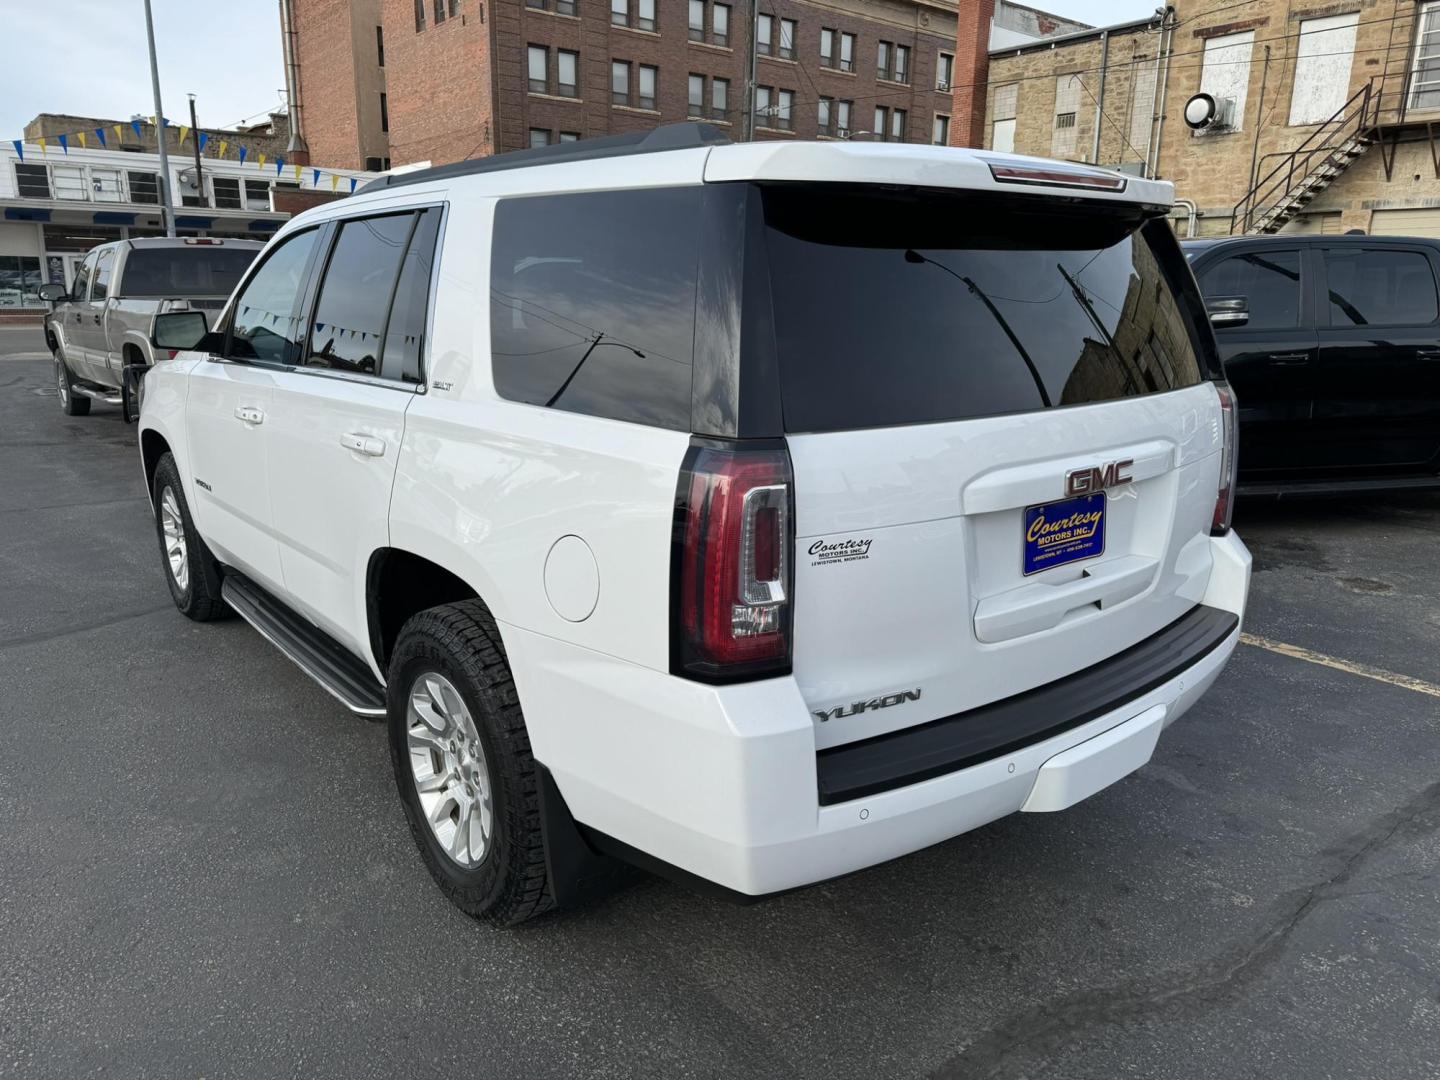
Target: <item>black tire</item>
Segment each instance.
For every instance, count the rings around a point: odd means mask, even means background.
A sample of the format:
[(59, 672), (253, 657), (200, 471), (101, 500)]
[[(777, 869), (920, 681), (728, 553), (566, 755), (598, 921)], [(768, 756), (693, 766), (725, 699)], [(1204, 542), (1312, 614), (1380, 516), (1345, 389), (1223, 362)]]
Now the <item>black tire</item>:
[(92, 399), (75, 393), (73, 377), (70, 373), (62, 351), (57, 348), (55, 355), (57, 392), (63, 412), (68, 416), (85, 416), (91, 412)]
[[(403, 626), (389, 666), (387, 710), (391, 754), (397, 786), (410, 828), (427, 869), (446, 896), (467, 914), (502, 927), (515, 926), (554, 907), (547, 869), (535, 764), (518, 697), (495, 621), (481, 601), (476, 600), (429, 609), (414, 616)], [(493, 826), (488, 846), (476, 867), (466, 870), (445, 851), (422, 811), (408, 747), (407, 706), (420, 675), (438, 672), (459, 692), (469, 712), (483, 747), (492, 794)]]
[[(199, 623), (229, 616), (230, 610), (221, 597), (221, 572), (218, 564), (200, 536), (191, 516), (173, 455), (167, 452), (161, 457), (155, 472), (152, 490), (152, 503), (164, 574), (176, 607), (187, 617)], [(165, 522), (167, 512), (178, 517), (184, 540), (183, 582), (172, 567), (169, 542)]]

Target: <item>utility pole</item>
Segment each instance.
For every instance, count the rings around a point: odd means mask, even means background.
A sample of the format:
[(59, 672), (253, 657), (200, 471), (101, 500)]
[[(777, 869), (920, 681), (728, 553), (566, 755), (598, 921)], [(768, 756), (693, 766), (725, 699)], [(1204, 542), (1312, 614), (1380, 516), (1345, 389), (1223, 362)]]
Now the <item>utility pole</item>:
[(156, 131), (160, 163), (160, 196), (166, 235), (171, 238), (175, 237), (175, 216), (171, 196), (168, 156), (166, 142), (166, 130), (161, 95), (151, 7), (151, 0), (144, 0), (144, 5), (156, 125)]
[(754, 139), (758, 72), (758, 55), (757, 48), (758, 36), (759, 0), (751, 0), (750, 22), (748, 36), (749, 58), (746, 100), (746, 116), (743, 132), (743, 140), (748, 141)]
[(209, 201), (206, 196), (204, 186), (198, 124), (196, 113), (196, 96), (193, 92), (188, 95), (190, 109), (192, 144), (194, 152), (196, 185), (197, 195), (201, 206), (209, 206)]

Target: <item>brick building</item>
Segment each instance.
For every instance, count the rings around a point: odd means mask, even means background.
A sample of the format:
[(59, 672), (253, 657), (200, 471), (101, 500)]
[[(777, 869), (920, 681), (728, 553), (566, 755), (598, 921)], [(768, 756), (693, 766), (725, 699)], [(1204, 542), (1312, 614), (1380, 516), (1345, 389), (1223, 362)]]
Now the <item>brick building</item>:
[[(1047, 40), (965, 52), (965, 43), (984, 39), (985, 12), (966, 7), (958, 35), (963, 70), (955, 78), (986, 85), (984, 101), (967, 102), (972, 144), (1106, 165), (1174, 181), (1178, 198), (1195, 203), (1196, 218), (1180, 226), (1205, 236), (1250, 231), (1348, 231), (1440, 235), (1440, 144), (1440, 3), (1429, 0), (1252, 0), (1180, 0), (1153, 19), (1073, 32)], [(1201, 132), (1188, 129), (1182, 113), (1188, 100), (1204, 91), (1219, 102), (1220, 120)]]
[[(365, 155), (366, 123), (353, 121), (357, 100), (369, 93), (354, 74), (355, 59), (383, 39), (388, 156), (396, 165), (426, 161), (441, 163), (557, 141), (633, 131), (689, 118), (724, 125), (736, 140), (752, 136), (746, 112), (752, 33), (756, 40), (756, 109), (753, 138), (875, 137), (922, 143), (950, 143), (958, 6), (955, 0), (761, 0), (754, 23), (749, 3), (726, 0), (359, 0), (348, 8), (338, 0), (294, 0), (299, 78), (311, 152), (330, 161), (361, 161)], [(995, 18), (996, 42), (1021, 42), (1082, 25), (1004, 2)]]
[(378, 171), (390, 168), (386, 71), (386, 35), (381, 16), (382, 0), (300, 0), (293, 4), (297, 61), (304, 115), (304, 132), (312, 159), (331, 163), (338, 167)]

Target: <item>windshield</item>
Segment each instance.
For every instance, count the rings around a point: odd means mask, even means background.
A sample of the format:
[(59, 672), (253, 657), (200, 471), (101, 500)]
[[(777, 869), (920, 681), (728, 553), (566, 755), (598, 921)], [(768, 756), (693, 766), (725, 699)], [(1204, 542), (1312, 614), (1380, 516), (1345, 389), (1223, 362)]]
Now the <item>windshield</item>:
[(1018, 212), (1015, 203), (984, 195), (799, 186), (770, 186), (764, 192), (768, 255), (785, 424), (789, 431), (837, 430), (952, 420), (1117, 399), (1191, 386), (1204, 378), (1189, 329), (1151, 243), (1174, 240), (1153, 233), (1163, 222), (1144, 227), (1137, 210), (1087, 212), (1054, 200), (1033, 199), (1034, 211)]
[(133, 298), (173, 298), (229, 295), (258, 253), (258, 249), (214, 246), (134, 248), (126, 259), (121, 295)]

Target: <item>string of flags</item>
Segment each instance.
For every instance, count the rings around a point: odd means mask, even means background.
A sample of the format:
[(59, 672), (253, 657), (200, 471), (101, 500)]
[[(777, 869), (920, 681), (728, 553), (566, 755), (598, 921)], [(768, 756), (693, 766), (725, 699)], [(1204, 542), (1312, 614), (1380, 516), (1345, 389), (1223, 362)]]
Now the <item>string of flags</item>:
[[(42, 158), (48, 158), (52, 143), (57, 144), (62, 155), (68, 156), (72, 143), (89, 150), (92, 138), (101, 148), (108, 148), (111, 136), (118, 145), (123, 141), (125, 127), (130, 127), (137, 139), (145, 138), (145, 128), (156, 128), (156, 117), (148, 120), (139, 119), (53, 136), (43, 136), (31, 141), (15, 138), (11, 143), (19, 159), (25, 161), (27, 146), (38, 146)], [(261, 151), (252, 154), (249, 147), (235, 143), (231, 157), (232, 142), (203, 131), (196, 132), (186, 125), (172, 125), (168, 119), (160, 118), (159, 127), (164, 128), (175, 126), (178, 132), (177, 147), (183, 147), (192, 134), (202, 157), (210, 150), (212, 160), (232, 160), (243, 166), (252, 161), (260, 172), (272, 166), (278, 178), (288, 169), (286, 159), (280, 156), (270, 157)], [(321, 188), (322, 178), (328, 177), (330, 193), (338, 193), (341, 183), (347, 183), (348, 193), (354, 194), (359, 182), (358, 178), (296, 163), (288, 163), (294, 182), (303, 186), (305, 172), (308, 167), (311, 188)]]
[[(296, 321), (289, 313), (279, 313), (260, 308), (241, 304), (238, 315), (242, 325), (252, 323), (257, 326), (283, 327)], [(378, 344), (382, 335), (376, 332), (345, 328), (333, 323), (315, 322), (316, 335), (324, 335), (334, 341), (351, 340), (363, 343), (372, 339)], [(416, 335), (404, 334), (403, 339), (407, 345), (418, 340)]]

